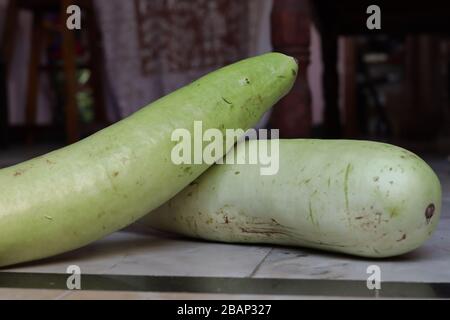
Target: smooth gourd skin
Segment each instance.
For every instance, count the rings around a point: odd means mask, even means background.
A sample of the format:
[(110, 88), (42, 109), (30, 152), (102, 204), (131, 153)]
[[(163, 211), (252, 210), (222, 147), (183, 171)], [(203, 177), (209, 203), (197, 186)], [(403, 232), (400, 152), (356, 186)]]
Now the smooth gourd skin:
[[(210, 240), (230, 242), (264, 243), (310, 247), (368, 257), (387, 257), (402, 254), (419, 247), (434, 231), (439, 220), (441, 208), (441, 187), (437, 176), (425, 162), (409, 151), (387, 144), (364, 141), (334, 140), (280, 140), (280, 164), (278, 174), (271, 176), (261, 176), (257, 165), (216, 165), (171, 200), (139, 221), (138, 224)], [(237, 146), (237, 155), (243, 156), (244, 143)]]
[(168, 200), (208, 168), (208, 164), (188, 165), (174, 165), (171, 160), (171, 151), (176, 142), (170, 141), (173, 129), (186, 128), (192, 131), (195, 119), (203, 121), (203, 130), (210, 128), (239, 128), (246, 129), (254, 125), (265, 111), (289, 91), (295, 80), (298, 66), (293, 58), (277, 53), (270, 53), (242, 61), (218, 70), (160, 99), (123, 120), (75, 144), (20, 164), (0, 170), (0, 266), (42, 258), (80, 247), (128, 225)]

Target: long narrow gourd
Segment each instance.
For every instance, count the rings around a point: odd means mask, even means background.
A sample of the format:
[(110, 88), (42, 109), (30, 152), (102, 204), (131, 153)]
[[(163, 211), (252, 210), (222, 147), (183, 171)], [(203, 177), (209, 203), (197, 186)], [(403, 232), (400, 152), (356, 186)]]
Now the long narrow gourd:
[[(279, 172), (272, 176), (260, 176), (259, 165), (216, 165), (171, 200), (139, 221), (138, 224), (210, 240), (229, 242), (260, 243), (310, 247), (368, 257), (387, 257), (401, 254), (419, 247), (432, 233), (438, 223), (441, 207), (441, 190), (439, 181), (432, 169), (421, 159), (409, 151), (387, 144), (363, 141), (331, 140), (280, 140), (279, 155)], [(247, 145), (241, 142), (237, 148), (238, 158), (243, 159)]]
[(209, 167), (206, 163), (175, 165), (171, 160), (171, 151), (176, 143), (170, 140), (174, 129), (186, 128), (192, 132), (196, 120), (202, 121), (203, 129), (214, 128), (238, 128), (247, 129), (255, 124), (265, 111), (289, 91), (293, 84), (297, 71), (297, 64), (293, 58), (277, 53), (271, 53), (241, 61), (214, 72), (162, 98), (121, 121), (75, 144), (45, 155), (0, 171), (0, 266), (46, 257), (80, 247), (128, 225), (169, 199), (182, 189)]

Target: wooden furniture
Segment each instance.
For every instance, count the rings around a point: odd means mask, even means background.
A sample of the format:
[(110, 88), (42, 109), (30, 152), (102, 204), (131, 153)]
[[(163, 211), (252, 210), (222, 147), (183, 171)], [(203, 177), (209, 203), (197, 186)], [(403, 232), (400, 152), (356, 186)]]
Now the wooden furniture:
[(272, 112), (269, 125), (274, 128), (280, 128), (280, 137), (288, 138), (301, 137), (306, 137), (310, 135), (312, 124), (312, 118), (311, 101), (307, 75), (307, 68), (310, 61), (309, 55), (310, 37), (310, 30), (309, 5), (307, 1), (289, 0), (278, 0), (273, 2), (271, 18), (272, 28), (272, 42), (274, 51), (282, 52), (296, 58), (299, 64), (297, 80), (291, 92), (276, 105)]
[(6, 70), (5, 65), (0, 54), (0, 148), (5, 147), (7, 143), (7, 139), (8, 117), (9, 119), (8, 112), (7, 89), (6, 74)]
[[(338, 90), (339, 85), (337, 69), (338, 36), (383, 34), (402, 35), (425, 33), (443, 34), (448, 35), (450, 31), (450, 2), (443, 0), (431, 0), (427, 2), (416, 0), (379, 1), (357, 0), (336, 1), (332, 0), (276, 0), (274, 4), (272, 15), (273, 41), (274, 49), (297, 57), (300, 61), (299, 79), (293, 91), (277, 106), (272, 118), (272, 122), (280, 127), (282, 136), (309, 136), (311, 125), (311, 110), (308, 85), (306, 78), (306, 68), (309, 61), (309, 21), (315, 24), (321, 36), (323, 67), (322, 79), (325, 105), (323, 118), (326, 137), (356, 136), (357, 132), (355, 121), (355, 99), (350, 98), (354, 92), (354, 88), (348, 86), (344, 88), (345, 95), (344, 99), (345, 103), (344, 118), (345, 127), (343, 129), (338, 103), (339, 99)], [(368, 5), (377, 4), (381, 10), (381, 30), (369, 30), (366, 25), (366, 21), (369, 16), (366, 12)], [(420, 91), (412, 91), (413, 96), (410, 100), (417, 104), (424, 100), (419, 97)], [(350, 61), (353, 49), (351, 41), (345, 44)]]
[[(325, 105), (324, 121), (329, 136), (338, 137), (344, 133), (351, 136), (356, 135), (354, 120), (354, 105), (348, 104), (344, 111), (346, 128), (342, 129), (340, 114), (338, 106), (338, 87), (339, 83), (337, 75), (337, 37), (343, 35), (371, 35), (379, 33), (395, 35), (407, 35), (423, 33), (431, 33), (448, 35), (450, 31), (450, 2), (442, 0), (431, 0), (427, 2), (415, 0), (379, 1), (375, 3), (381, 8), (381, 30), (369, 30), (366, 25), (366, 21), (369, 15), (365, 10), (375, 2), (366, 0), (349, 0), (343, 1), (318, 0), (310, 1), (312, 17), (321, 35), (322, 45), (323, 71), (323, 81)], [(412, 90), (413, 111), (421, 102), (418, 96), (419, 92)]]
[(74, 32), (65, 27), (65, 23), (68, 16), (66, 10), (69, 5), (75, 4), (81, 7), (82, 14), (86, 16), (85, 24), (88, 31), (89, 45), (91, 59), (88, 66), (91, 70), (94, 98), (96, 122), (106, 122), (101, 79), (101, 40), (92, 0), (10, 0), (8, 4), (2, 40), (1, 52), (6, 66), (6, 76), (11, 72), (10, 63), (15, 43), (15, 34), (19, 10), (28, 10), (33, 14), (31, 48), (31, 54), (28, 69), (26, 96), (26, 117), (27, 139), (29, 143), (33, 141), (37, 110), (37, 103), (39, 83), (39, 70), (45, 70), (45, 66), (41, 66), (42, 56), (46, 42), (47, 31), (48, 26), (45, 24), (44, 15), (49, 12), (59, 12), (61, 24), (56, 31), (62, 35), (62, 53), (64, 80), (64, 91), (65, 103), (64, 107), (66, 139), (68, 143), (76, 142), (80, 136), (76, 98), (77, 88), (76, 72), (77, 68)]

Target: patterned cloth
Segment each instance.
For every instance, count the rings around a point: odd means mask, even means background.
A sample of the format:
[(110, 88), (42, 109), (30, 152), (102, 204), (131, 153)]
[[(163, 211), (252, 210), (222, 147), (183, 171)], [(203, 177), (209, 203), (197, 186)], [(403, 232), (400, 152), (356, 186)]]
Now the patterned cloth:
[[(270, 12), (273, 0), (95, 0), (103, 42), (105, 62), (106, 100), (110, 120), (115, 121), (130, 114), (160, 97), (190, 82), (208, 72), (224, 65), (246, 57), (270, 51)], [(27, 68), (29, 59), (31, 36), (31, 15), (26, 11), (20, 11), (16, 45), (11, 67), (12, 72), (8, 80), (9, 116), (11, 124), (24, 123)], [(52, 90), (46, 75), (42, 73), (39, 90), (37, 122), (41, 124), (49, 124), (52, 118)], [(0, 21), (3, 21), (7, 0), (0, 0)]]
[(188, 83), (214, 69), (246, 57), (270, 51), (270, 20), (271, 0), (138, 0), (131, 1), (112, 0), (96, 0), (103, 37), (106, 66), (106, 75), (109, 82), (109, 102), (115, 103), (121, 117), (126, 116), (162, 96)]

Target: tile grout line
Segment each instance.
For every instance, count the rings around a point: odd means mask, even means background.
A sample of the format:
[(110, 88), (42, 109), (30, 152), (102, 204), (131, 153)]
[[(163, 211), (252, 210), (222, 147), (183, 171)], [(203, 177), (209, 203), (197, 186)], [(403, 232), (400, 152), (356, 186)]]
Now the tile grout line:
[(249, 278), (253, 278), (254, 276), (259, 270), (262, 265), (266, 260), (273, 250), (274, 248), (272, 247), (259, 263), (256, 266), (252, 272), (250, 273)]
[(53, 298), (53, 300), (61, 300), (70, 295), (71, 293), (72, 295), (72, 291), (70, 290), (66, 290), (66, 291)]

